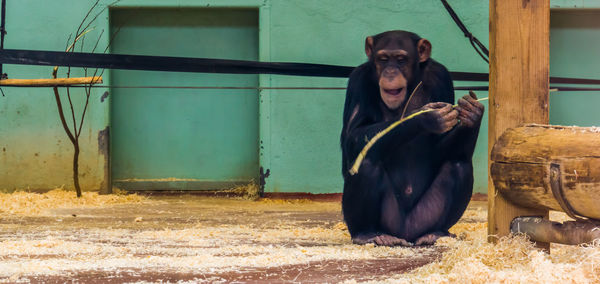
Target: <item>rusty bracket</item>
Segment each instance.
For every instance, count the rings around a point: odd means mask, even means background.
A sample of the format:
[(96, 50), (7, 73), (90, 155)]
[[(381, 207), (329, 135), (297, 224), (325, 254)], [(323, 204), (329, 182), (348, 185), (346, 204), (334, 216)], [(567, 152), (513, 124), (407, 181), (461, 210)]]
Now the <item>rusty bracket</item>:
[(564, 191), (562, 185), (561, 172), (560, 165), (556, 163), (550, 163), (550, 186), (554, 197), (557, 201), (565, 213), (572, 218), (578, 221), (585, 221), (588, 219), (580, 217), (581, 215), (577, 214), (573, 208), (564, 195)]

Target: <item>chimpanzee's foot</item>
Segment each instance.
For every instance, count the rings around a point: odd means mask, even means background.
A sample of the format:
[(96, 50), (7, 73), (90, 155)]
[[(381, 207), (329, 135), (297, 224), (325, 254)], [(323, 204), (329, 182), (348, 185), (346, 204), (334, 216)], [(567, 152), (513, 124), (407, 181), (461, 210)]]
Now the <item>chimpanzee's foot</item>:
[(413, 245), (413, 244), (409, 242), (404, 239), (399, 238), (389, 235), (385, 234), (381, 234), (373, 238), (374, 239), (374, 243), (380, 246), (402, 246), (409, 247)]
[(352, 238), (352, 242), (355, 244), (362, 245), (364, 245), (368, 243), (372, 243), (374, 238), (377, 235), (373, 233), (369, 234), (361, 234), (356, 236)]
[(353, 243), (356, 244), (363, 245), (369, 243), (373, 243), (379, 246), (408, 246), (406, 247), (412, 246), (412, 243), (400, 238), (385, 234), (366, 234), (364, 235), (358, 235), (352, 239)]
[(457, 236), (456, 235), (446, 232), (436, 231), (438, 232), (429, 233), (422, 236), (418, 238), (415, 242), (415, 246), (420, 246), (433, 245), (439, 238), (444, 237), (451, 237), (455, 238)]

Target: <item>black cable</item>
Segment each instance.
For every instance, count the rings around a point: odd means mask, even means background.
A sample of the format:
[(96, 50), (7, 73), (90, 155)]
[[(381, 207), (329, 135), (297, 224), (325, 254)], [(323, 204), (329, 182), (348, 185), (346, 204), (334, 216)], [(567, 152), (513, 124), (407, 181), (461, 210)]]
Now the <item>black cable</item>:
[(348, 77), (355, 67), (319, 64), (276, 62), (264, 62), (240, 60), (183, 57), (153, 56), (113, 54), (99, 54), (95, 53), (24, 50), (5, 49), (0, 54), (0, 63), (9, 64), (81, 67), (113, 69), (158, 71), (181, 72), (212, 73), (245, 74), (274, 74), (304, 76), (335, 77)]
[(489, 51), (466, 27), (460, 19), (453, 9), (446, 0), (440, 0), (449, 14), (454, 21), (461, 30), (463, 32), (464, 36), (468, 38), (471, 44), (476, 51), (481, 57), (485, 61), (489, 64)]
[[(1, 8), (0, 14), (1, 18), (0, 27), (0, 50), (1, 52), (4, 48), (4, 40), (6, 32), (5, 26), (6, 10), (6, 0), (2, 0), (1, 4)], [(6, 77), (3, 72), (3, 67), (1, 63), (0, 66), (0, 79), (5, 79)], [(1, 92), (3, 97), (5, 96), (3, 91), (0, 88), (0, 92)]]

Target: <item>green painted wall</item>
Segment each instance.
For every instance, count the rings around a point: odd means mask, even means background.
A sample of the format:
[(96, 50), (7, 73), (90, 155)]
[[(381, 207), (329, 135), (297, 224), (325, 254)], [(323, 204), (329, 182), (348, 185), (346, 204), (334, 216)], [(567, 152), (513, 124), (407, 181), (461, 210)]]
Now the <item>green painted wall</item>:
[[(71, 166), (73, 149), (61, 126), (52, 90), (47, 88), (3, 88), (6, 97), (0, 97), (0, 189), (10, 190), (19, 189), (44, 189), (60, 187), (73, 188)], [(69, 34), (74, 33), (86, 12), (90, 8), (92, 1), (57, 0), (51, 1), (26, 0), (8, 0), (6, 25), (8, 34), (5, 39), (5, 48), (14, 48), (64, 51)], [(105, 159), (99, 150), (98, 135), (108, 124), (107, 101), (101, 102), (100, 98), (105, 90), (98, 89), (93, 92), (89, 109), (81, 136), (80, 177), (81, 186), (87, 190), (99, 190), (104, 180)], [(5, 65), (3, 70), (11, 78), (51, 78), (52, 67)], [(99, 17), (96, 22), (96, 29), (88, 34), (89, 44), (98, 37), (103, 27), (108, 25), (107, 17)], [(72, 93), (77, 112), (81, 114), (83, 90), (77, 90)], [(58, 75), (64, 77), (66, 69), (61, 68)], [(74, 72), (72, 76), (81, 76), (80, 72)], [(62, 105), (68, 105), (66, 95)], [(106, 45), (106, 36), (100, 46)]]
[[(231, 187), (237, 182), (247, 183), (257, 179), (259, 171), (258, 144), (259, 137), (258, 124), (258, 90), (145, 89), (115, 88), (111, 93), (112, 183), (123, 189), (135, 187), (147, 190), (150, 181), (156, 189), (166, 185), (156, 179), (180, 180), (180, 188), (198, 189)], [(258, 9), (226, 9), (204, 8), (185, 9), (167, 8), (113, 9), (111, 13), (112, 30), (119, 30), (111, 45), (111, 53), (218, 58), (242, 60), (258, 60)], [(111, 81), (116, 85), (200, 86), (247, 87), (258, 87), (258, 74), (210, 74), (124, 70), (113, 70), (111, 74)]]
[[(550, 56), (550, 76), (556, 76), (582, 78), (600, 78), (600, 10), (580, 11), (558, 10), (551, 13)], [(596, 92), (557, 92), (550, 95), (550, 123), (555, 124), (585, 126), (600, 126), (600, 117), (597, 112), (600, 105), (600, 94)]]
[[(479, 58), (437, 0), (384, 0), (354, 1), (314, 0), (175, 0), (171, 1), (151, 0), (123, 0), (117, 5), (128, 7), (245, 7), (259, 8), (259, 59), (265, 61), (291, 61), (351, 65), (361, 64), (366, 59), (363, 46), (365, 37), (385, 30), (402, 29), (413, 31), (430, 40), (433, 46), (433, 57), (451, 70), (460, 71), (488, 72), (488, 65)], [(340, 151), (338, 144), (344, 91), (316, 91), (264, 90), (259, 93), (260, 163), (272, 171), (267, 181), (266, 191), (324, 193), (341, 192)], [(70, 161), (71, 149), (59, 123), (51, 91), (44, 89), (5, 89), (7, 96), (0, 98), (0, 188), (46, 188), (63, 185), (70, 187)], [(50, 6), (43, 0), (9, 0), (7, 48), (62, 50), (69, 33), (73, 31), (93, 1), (69, 0), (54, 1)], [(94, 93), (84, 139), (83, 185), (90, 190), (100, 188), (105, 177), (104, 157), (98, 151), (98, 132), (108, 126), (109, 114), (107, 101), (101, 103), (99, 97), (106, 90), (99, 90)], [(468, 27), (486, 46), (488, 41), (488, 1), (456, 1), (449, 1)], [(260, 75), (259, 84), (265, 87), (338, 87), (347, 85), (344, 79), (293, 77), (270, 75)], [(573, 105), (569, 96), (553, 94), (551, 101), (551, 122), (583, 125), (594, 124), (595, 118), (594, 112), (577, 112), (577, 117), (572, 117)], [(487, 121), (484, 121), (474, 160), (476, 178), (474, 191), (485, 192), (487, 187)], [(575, 69), (598, 79), (598, 64), (581, 59), (586, 65), (569, 65), (567, 59), (552, 60), (551, 75), (576, 76)], [(595, 54), (592, 41), (588, 50), (561, 38), (570, 37), (553, 31), (551, 57), (561, 58), (562, 54)], [(11, 78), (44, 78), (50, 75), (50, 67), (9, 66), (4, 67)], [(597, 1), (577, 0), (552, 0), (552, 8), (599, 8)], [(108, 11), (96, 21), (96, 30), (89, 38), (95, 38), (100, 30), (109, 28)], [(582, 31), (575, 39), (586, 39), (586, 34)], [(468, 82), (455, 82), (455, 85), (474, 85)], [(585, 106), (583, 97), (574, 100)], [(478, 92), (481, 97), (487, 96), (486, 92)], [(587, 97), (595, 94), (576, 94)], [(591, 27), (591, 34), (599, 28)], [(553, 28), (559, 25), (553, 20)], [(573, 52), (576, 46), (581, 52)], [(457, 92), (458, 98), (465, 92)], [(103, 0), (105, 4), (113, 1)]]
[[(293, 1), (272, 1), (271, 20), (272, 24), (270, 32), (271, 44), (271, 61), (322, 62), (332, 64), (359, 65), (365, 61), (364, 42), (366, 36), (393, 29), (403, 29), (412, 31), (430, 40), (433, 46), (433, 57), (452, 70), (487, 72), (488, 67), (476, 54), (447, 14), (439, 1), (343, 1), (316, 1), (297, 0)], [(340, 168), (341, 158), (339, 138), (344, 91), (272, 91), (271, 96), (271, 135), (270, 139), (271, 151), (270, 167), (272, 174), (267, 185), (267, 191), (307, 191), (321, 193), (340, 192), (342, 184)], [(487, 42), (488, 1), (452, 1), (453, 5), (465, 22), (483, 42)], [(307, 79), (298, 77), (273, 76), (272, 86), (346, 86), (347, 79)], [(486, 132), (483, 130), (475, 162), (477, 170), (477, 191), (484, 191), (487, 186), (486, 169)]]

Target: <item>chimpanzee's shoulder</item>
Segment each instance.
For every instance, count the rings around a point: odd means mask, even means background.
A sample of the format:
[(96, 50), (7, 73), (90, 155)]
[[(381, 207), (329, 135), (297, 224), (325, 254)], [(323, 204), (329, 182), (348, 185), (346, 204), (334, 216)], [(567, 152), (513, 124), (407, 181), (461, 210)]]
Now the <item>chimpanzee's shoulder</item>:
[(349, 77), (352, 81), (353, 78), (360, 78), (362, 77), (371, 75), (372, 69), (372, 64), (368, 63), (370, 62), (366, 62), (356, 67), (351, 73)]
[(356, 67), (350, 74), (348, 83), (347, 94), (360, 94), (364, 95), (378, 89), (377, 82), (375, 82), (373, 74), (375, 73), (373, 66), (368, 61)]
[(423, 78), (423, 82), (425, 86), (425, 89), (427, 89), (431, 96), (432, 101), (439, 101), (454, 104), (454, 91), (453, 82), (450, 73), (444, 65), (432, 59), (429, 59), (424, 71)]
[(429, 75), (436, 77), (438, 79), (451, 79), (450, 74), (450, 73), (446, 67), (442, 64), (433, 59), (429, 59), (427, 64), (426, 71), (428, 71)]

